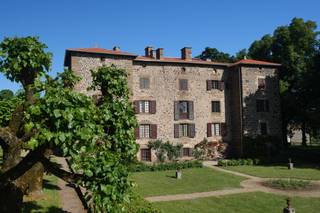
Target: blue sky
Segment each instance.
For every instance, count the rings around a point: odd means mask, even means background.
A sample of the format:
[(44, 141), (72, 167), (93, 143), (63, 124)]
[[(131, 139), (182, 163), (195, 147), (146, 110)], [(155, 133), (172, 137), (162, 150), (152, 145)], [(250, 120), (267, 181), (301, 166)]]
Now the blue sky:
[[(48, 50), (53, 53), (52, 75), (63, 70), (63, 63), (65, 48), (92, 47), (98, 46), (109, 49), (116, 45), (120, 46), (122, 50), (139, 54), (143, 54), (145, 46), (163, 47), (165, 56), (179, 56), (181, 47), (191, 46), (194, 56), (200, 54), (203, 49), (208, 46), (233, 54), (239, 50), (247, 47), (255, 40), (268, 33), (272, 33), (277, 26), (289, 24), (293, 16), (315, 21), (320, 25), (320, 0), (270, 0), (266, 1), (252, 0), (233, 1), (229, 0), (220, 1), (214, 0), (199, 0), (195, 1), (165, 0), (160, 1), (144, 0), (111, 1), (103, 0), (54, 0), (50, 1), (38, 0), (1, 0), (0, 7), (0, 41), (5, 37), (16, 36), (39, 36), (41, 41), (48, 45)], [(8, 88), (16, 91), (20, 85), (11, 83), (0, 73), (0, 89)]]

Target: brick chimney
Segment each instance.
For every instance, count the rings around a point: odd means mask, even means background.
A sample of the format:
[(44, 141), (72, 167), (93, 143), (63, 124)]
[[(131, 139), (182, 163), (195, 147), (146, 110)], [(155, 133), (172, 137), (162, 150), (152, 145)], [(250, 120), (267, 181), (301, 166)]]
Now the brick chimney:
[(191, 47), (185, 47), (181, 49), (181, 59), (186, 60), (191, 60), (192, 58), (192, 52)]
[(148, 45), (145, 49), (145, 56), (148, 57), (153, 57), (153, 47), (149, 46)]
[(156, 59), (160, 60), (161, 59), (163, 58), (163, 48), (159, 48), (157, 49), (156, 50)]

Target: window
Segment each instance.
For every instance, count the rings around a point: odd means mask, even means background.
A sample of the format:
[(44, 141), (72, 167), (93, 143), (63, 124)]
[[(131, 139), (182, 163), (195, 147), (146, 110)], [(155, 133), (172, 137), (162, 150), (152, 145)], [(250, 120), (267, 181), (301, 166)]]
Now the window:
[(260, 122), (260, 134), (263, 135), (267, 135), (267, 123), (265, 122)]
[(186, 79), (179, 79), (179, 90), (188, 90), (188, 80)]
[(258, 100), (260, 99), (256, 100), (256, 106), (257, 112), (269, 112), (269, 101), (264, 99), (262, 99)]
[(149, 109), (150, 105), (150, 102), (148, 101), (139, 101), (139, 112), (142, 113), (149, 113), (150, 111), (150, 107)]
[(214, 136), (220, 136), (221, 134), (221, 128), (220, 123), (212, 123), (211, 129), (212, 128), (211, 132), (212, 132)]
[(207, 80), (207, 90), (223, 90), (224, 88), (224, 81), (214, 80)]
[(266, 86), (265, 78), (258, 78), (258, 89), (261, 90), (265, 90)]
[(193, 107), (193, 102), (191, 101), (175, 101), (174, 104), (174, 118), (175, 120), (184, 119), (188, 119), (193, 120), (194, 118), (193, 112), (194, 114)]
[(140, 149), (141, 159), (141, 161), (151, 161), (151, 150), (149, 149)]
[(192, 156), (192, 149), (190, 148), (183, 148), (183, 155), (184, 157), (188, 157)]
[(147, 77), (141, 77), (140, 80), (140, 89), (149, 89), (150, 87), (150, 79)]
[(188, 135), (188, 124), (180, 124), (179, 127), (179, 136), (182, 137), (187, 137)]
[(139, 128), (139, 134), (140, 138), (150, 138), (150, 125), (144, 124), (142, 125), (140, 125)]
[(138, 101), (134, 101), (134, 110), (136, 114), (143, 113), (155, 114), (156, 112), (156, 101), (140, 100)]
[(220, 101), (212, 101), (212, 112), (220, 112)]
[(195, 136), (195, 124), (191, 123), (187, 124), (174, 124), (174, 137), (176, 138), (183, 137), (187, 137), (194, 138)]

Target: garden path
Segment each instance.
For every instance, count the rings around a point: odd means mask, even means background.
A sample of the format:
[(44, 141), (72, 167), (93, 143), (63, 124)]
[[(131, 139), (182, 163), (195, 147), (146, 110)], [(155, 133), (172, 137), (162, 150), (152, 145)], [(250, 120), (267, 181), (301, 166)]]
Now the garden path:
[(268, 187), (262, 185), (262, 183), (272, 178), (262, 178), (249, 175), (238, 172), (227, 170), (216, 166), (216, 162), (212, 161), (204, 161), (204, 166), (223, 172), (243, 177), (248, 178), (240, 183), (242, 188), (232, 189), (218, 190), (214, 191), (183, 194), (169, 195), (146, 197), (145, 199), (151, 202), (169, 201), (182, 200), (186, 200), (200, 198), (215, 196), (219, 196), (242, 193), (253, 192), (262, 191), (260, 192), (270, 193), (287, 196), (292, 197), (290, 196), (309, 197), (320, 197), (320, 181), (310, 181), (315, 187), (309, 190), (285, 190), (275, 189)]
[[(58, 185), (60, 189), (59, 193), (61, 205), (61, 208), (64, 212), (69, 213), (85, 213), (87, 212), (84, 207), (76, 191), (76, 190), (73, 186), (61, 179), (58, 180)], [(55, 157), (55, 162), (61, 165), (61, 168), (67, 171), (70, 171), (69, 167), (65, 159), (66, 158), (59, 157)]]

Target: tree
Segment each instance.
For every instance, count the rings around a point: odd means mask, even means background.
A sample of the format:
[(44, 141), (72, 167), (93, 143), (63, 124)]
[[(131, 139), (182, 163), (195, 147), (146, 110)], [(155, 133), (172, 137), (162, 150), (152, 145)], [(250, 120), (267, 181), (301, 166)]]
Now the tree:
[[(25, 178), (36, 164), (40, 164), (51, 173), (63, 179), (68, 182), (81, 185), (87, 189), (86, 199), (90, 204), (91, 211), (100, 212), (116, 212), (123, 207), (125, 203), (129, 201), (129, 194), (131, 183), (128, 178), (127, 163), (134, 160), (137, 150), (134, 134), (136, 123), (133, 109), (129, 101), (129, 91), (126, 78), (126, 71), (112, 66), (105, 66), (92, 71), (93, 80), (92, 89), (100, 90), (102, 96), (95, 99), (74, 91), (73, 87), (78, 79), (69, 69), (53, 78), (45, 74), (49, 70), (52, 54), (45, 52), (46, 46), (33, 37), (24, 38), (5, 38), (0, 45), (1, 58), (0, 63), (0, 70), (10, 79), (21, 83), (24, 90), (24, 99), (21, 104), (17, 105), (7, 126), (0, 127), (0, 144), (4, 151), (4, 164), (0, 178), (0, 212), (21, 212), (22, 196), (27, 192), (29, 180)], [(49, 159), (57, 148), (66, 156), (70, 157), (70, 164), (76, 173), (70, 173), (60, 168)], [(28, 150), (26, 156), (21, 157), (20, 153), (22, 149)]]
[(197, 57), (203, 60), (209, 59), (213, 61), (224, 62), (234, 62), (235, 60), (235, 58), (229, 54), (227, 53), (221, 52), (215, 48), (206, 47), (204, 51), (198, 56)]
[[(313, 108), (314, 103), (314, 99), (318, 99), (316, 95), (310, 91), (316, 91), (319, 84), (310, 84), (319, 71), (319, 67), (315, 65), (316, 61), (315, 59), (319, 51), (319, 41), (317, 37), (320, 33), (316, 31), (317, 27), (316, 23), (312, 21), (305, 21), (300, 18), (293, 18), (289, 26), (281, 26), (276, 29), (272, 36), (268, 35), (263, 36), (261, 40), (253, 42), (249, 49), (249, 56), (253, 58), (277, 62), (282, 64), (282, 68), (279, 73), (281, 81), (281, 91), (283, 119), (284, 124), (283, 127), (284, 141), (286, 141), (286, 132), (288, 124), (299, 125), (302, 131), (302, 144), (306, 146), (306, 132), (310, 123), (308, 117), (311, 108)], [(290, 105), (286, 103), (291, 103)]]
[(3, 100), (12, 98), (14, 95), (14, 94), (11, 90), (7, 89), (3, 90), (1, 90), (0, 93), (0, 100)]

